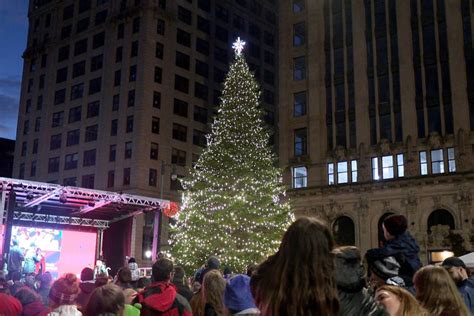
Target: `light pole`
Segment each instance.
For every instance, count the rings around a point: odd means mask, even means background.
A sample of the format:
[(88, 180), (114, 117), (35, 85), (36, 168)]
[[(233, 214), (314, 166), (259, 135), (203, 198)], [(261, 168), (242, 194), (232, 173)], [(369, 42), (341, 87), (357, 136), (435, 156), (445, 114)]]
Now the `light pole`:
[[(152, 261), (155, 262), (157, 258), (157, 254), (160, 250), (161, 238), (162, 214), (162, 207), (160, 204), (160, 209), (157, 211), (155, 211), (154, 218), (153, 230), (152, 253)], [(161, 163), (160, 178), (160, 200), (163, 200), (163, 191), (164, 181), (165, 167), (171, 167), (172, 171), (170, 176), (171, 180), (175, 181), (177, 179), (176, 168), (175, 164), (166, 164), (162, 159)]]

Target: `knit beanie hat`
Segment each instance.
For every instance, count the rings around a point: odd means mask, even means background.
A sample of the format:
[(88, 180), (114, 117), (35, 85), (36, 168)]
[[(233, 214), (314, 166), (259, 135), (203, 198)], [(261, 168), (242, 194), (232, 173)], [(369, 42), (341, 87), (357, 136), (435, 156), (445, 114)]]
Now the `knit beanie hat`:
[(0, 293), (0, 315), (5, 315), (18, 316), (22, 315), (22, 306), (19, 300), (11, 296), (4, 293)]
[(233, 312), (237, 313), (246, 309), (252, 308), (256, 308), (250, 289), (250, 277), (242, 274), (238, 274), (230, 279), (227, 283), (224, 294), (224, 303), (227, 308)]
[(52, 286), (49, 294), (49, 298), (54, 302), (59, 305), (73, 305), (75, 302), (78, 295), (80, 291), (79, 283), (77, 277), (71, 273), (67, 273), (62, 277), (55, 281)]
[(390, 256), (383, 259), (377, 260), (370, 265), (372, 272), (376, 274), (378, 276), (385, 281), (388, 279), (393, 277), (398, 276), (400, 267), (400, 265), (394, 257)]
[(383, 224), (388, 233), (389, 233), (393, 236), (397, 236), (402, 234), (406, 231), (407, 227), (407, 221), (406, 217), (402, 215), (398, 215), (394, 214), (389, 216), (384, 220)]
[(128, 263), (136, 263), (136, 259), (134, 257), (130, 257), (128, 261)]

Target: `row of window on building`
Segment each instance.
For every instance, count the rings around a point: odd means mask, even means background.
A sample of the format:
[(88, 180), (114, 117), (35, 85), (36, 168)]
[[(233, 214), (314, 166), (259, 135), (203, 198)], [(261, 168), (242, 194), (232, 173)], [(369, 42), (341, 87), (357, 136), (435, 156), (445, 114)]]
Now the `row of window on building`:
[[(429, 151), (419, 151), (419, 174), (422, 176), (456, 172), (455, 152), (453, 147), (445, 149), (436, 149)], [(387, 155), (371, 158), (372, 180), (377, 181), (382, 180), (386, 180), (405, 177), (405, 162), (403, 153), (392, 155)], [(328, 185), (355, 183), (359, 181), (358, 172), (358, 160), (347, 160), (327, 163), (327, 177)], [(308, 186), (308, 171), (306, 166), (296, 166), (292, 168), (292, 188), (304, 188)]]

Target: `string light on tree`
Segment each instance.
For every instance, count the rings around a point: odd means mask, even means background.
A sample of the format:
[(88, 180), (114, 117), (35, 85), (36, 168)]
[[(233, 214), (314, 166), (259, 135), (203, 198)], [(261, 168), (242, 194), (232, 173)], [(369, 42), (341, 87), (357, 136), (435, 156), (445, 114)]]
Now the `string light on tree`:
[(226, 78), (217, 116), (212, 126), (212, 133), (207, 137), (208, 143), (189, 175), (182, 182), (184, 187), (182, 209), (178, 216), (176, 225), (172, 226), (173, 236), (171, 253), (178, 263), (190, 272), (202, 265), (210, 255), (217, 255), (223, 263), (237, 272), (244, 272), (248, 263), (256, 263), (276, 251), (284, 232), (292, 220), (289, 203), (281, 198), (286, 194), (282, 182), (281, 170), (275, 167), (275, 157), (268, 143), (269, 132), (262, 119), (263, 112), (259, 106), (260, 90), (242, 54), (245, 43), (239, 37), (233, 45), (235, 52), (235, 59)]

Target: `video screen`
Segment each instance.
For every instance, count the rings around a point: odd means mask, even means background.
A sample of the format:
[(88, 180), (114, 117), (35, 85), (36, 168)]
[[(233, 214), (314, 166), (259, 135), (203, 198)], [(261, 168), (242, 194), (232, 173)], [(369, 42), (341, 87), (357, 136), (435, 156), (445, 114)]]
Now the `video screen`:
[(34, 257), (35, 267), (35, 273), (50, 271), (51, 275), (55, 278), (69, 272), (79, 275), (81, 271), (84, 267), (93, 267), (95, 262), (96, 243), (97, 239), (97, 233), (93, 232), (88, 232), (68, 230), (60, 230), (56, 229), (13, 226), (12, 231), (12, 241), (16, 240), (25, 257)]

